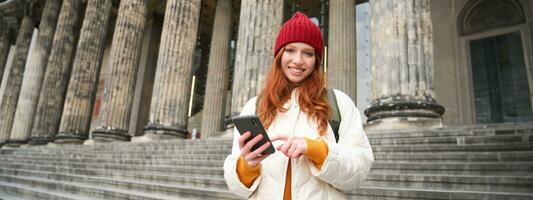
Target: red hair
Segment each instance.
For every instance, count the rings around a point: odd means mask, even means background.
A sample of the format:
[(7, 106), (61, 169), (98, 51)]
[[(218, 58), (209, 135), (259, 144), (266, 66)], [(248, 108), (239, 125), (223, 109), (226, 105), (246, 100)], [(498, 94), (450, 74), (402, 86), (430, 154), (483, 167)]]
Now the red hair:
[[(276, 56), (272, 64), (265, 81), (264, 86), (258, 97), (258, 104), (257, 113), (259, 118), (266, 128), (270, 126), (278, 112), (285, 112), (288, 111), (281, 106), (290, 98), (292, 90), (295, 88), (288, 79), (281, 68), (281, 58), (284, 51), (283, 47)], [(309, 117), (317, 122), (320, 136), (322, 136), (326, 133), (328, 122), (331, 116), (331, 109), (328, 104), (325, 96), (326, 92), (324, 76), (322, 71), (320, 69), (320, 63), (317, 57), (313, 70), (310, 75), (303, 80), (298, 84), (299, 91), (298, 100), (301, 111), (305, 112)]]

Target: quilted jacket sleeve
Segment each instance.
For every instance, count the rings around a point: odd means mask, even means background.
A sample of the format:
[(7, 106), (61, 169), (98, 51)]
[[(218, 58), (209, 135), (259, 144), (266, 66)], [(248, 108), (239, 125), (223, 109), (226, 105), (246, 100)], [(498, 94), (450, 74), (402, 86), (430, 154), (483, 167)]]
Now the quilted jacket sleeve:
[[(255, 180), (250, 188), (246, 187), (240, 180), (237, 173), (237, 162), (241, 154), (238, 142), (238, 138), (240, 135), (236, 128), (234, 128), (233, 145), (231, 154), (226, 157), (224, 164), (224, 177), (227, 185), (230, 191), (235, 194), (242, 197), (249, 198), (254, 192), (259, 184), (261, 180), (261, 174)], [(253, 98), (247, 102), (241, 111), (240, 115), (255, 114), (255, 106), (256, 98)]]
[(339, 139), (338, 143), (330, 140), (326, 140), (329, 151), (328, 155), (321, 169), (316, 168), (314, 165), (309, 165), (312, 174), (318, 178), (341, 190), (350, 190), (355, 189), (361, 185), (367, 176), (374, 161), (372, 150), (365, 132), (364, 132), (359, 111), (349, 96), (339, 90), (334, 89), (341, 114), (341, 122), (339, 130)]

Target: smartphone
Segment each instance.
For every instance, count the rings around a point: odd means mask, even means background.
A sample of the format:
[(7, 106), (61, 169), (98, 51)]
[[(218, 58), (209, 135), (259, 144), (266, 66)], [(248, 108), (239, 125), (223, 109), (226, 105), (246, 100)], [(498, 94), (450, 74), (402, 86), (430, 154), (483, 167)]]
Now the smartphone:
[(271, 154), (275, 152), (275, 150), (269, 138), (264, 127), (257, 116), (255, 115), (243, 115), (241, 116), (237, 116), (232, 118), (233, 123), (241, 135), (248, 131), (252, 132), (251, 133), (251, 136), (245, 141), (246, 143), (252, 139), (256, 136), (260, 134), (264, 136), (263, 137), (257, 144), (252, 147), (252, 151), (254, 151), (260, 147), (264, 144), (270, 141), (271, 145), (265, 150), (260, 154)]

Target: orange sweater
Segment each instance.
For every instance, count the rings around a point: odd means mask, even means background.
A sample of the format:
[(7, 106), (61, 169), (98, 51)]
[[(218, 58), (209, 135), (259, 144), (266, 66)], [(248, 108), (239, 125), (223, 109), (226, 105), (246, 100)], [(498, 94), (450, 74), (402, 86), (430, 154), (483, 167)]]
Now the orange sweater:
[[(305, 138), (308, 148), (304, 155), (315, 164), (318, 169), (322, 169), (321, 168), (328, 154), (328, 149), (327, 145), (324, 141)], [(237, 162), (237, 173), (241, 181), (246, 187), (250, 187), (255, 179), (260, 175), (261, 165), (254, 166), (249, 166), (242, 156)], [(284, 192), (284, 199), (287, 200), (291, 199), (291, 163), (289, 158)]]

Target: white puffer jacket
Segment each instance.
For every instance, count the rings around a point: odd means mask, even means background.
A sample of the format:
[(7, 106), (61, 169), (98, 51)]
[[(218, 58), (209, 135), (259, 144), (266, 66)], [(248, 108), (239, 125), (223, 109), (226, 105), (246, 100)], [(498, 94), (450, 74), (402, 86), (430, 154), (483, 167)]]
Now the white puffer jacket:
[[(328, 199), (347, 199), (341, 190), (351, 190), (360, 186), (368, 174), (374, 159), (371, 147), (362, 126), (360, 114), (353, 102), (346, 94), (334, 89), (342, 119), (339, 130), (339, 140), (336, 144), (333, 131), (328, 124), (328, 134), (322, 137), (328, 145), (328, 155), (320, 171), (306, 156), (291, 160), (292, 177), (291, 184), (292, 199), (317, 199), (321, 200)], [(234, 138), (232, 152), (226, 159), (224, 165), (224, 176), (230, 191), (239, 196), (252, 199), (283, 199), (288, 159), (284, 154), (278, 151), (261, 162), (262, 168), (259, 176), (250, 188), (243, 185), (236, 172), (237, 161), (241, 155), (237, 139), (239, 135), (238, 131), (234, 128)], [(315, 121), (310, 119), (304, 112), (300, 111), (297, 101), (297, 94), (296, 89), (291, 95), (291, 99), (283, 106), (289, 110), (284, 113), (278, 113), (273, 123), (267, 130), (269, 137), (279, 134), (291, 134), (305, 136), (311, 138), (319, 138), (318, 127)], [(251, 98), (242, 109), (241, 115), (255, 114), (256, 98)], [(279, 144), (274, 142), (275, 146)]]

